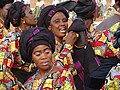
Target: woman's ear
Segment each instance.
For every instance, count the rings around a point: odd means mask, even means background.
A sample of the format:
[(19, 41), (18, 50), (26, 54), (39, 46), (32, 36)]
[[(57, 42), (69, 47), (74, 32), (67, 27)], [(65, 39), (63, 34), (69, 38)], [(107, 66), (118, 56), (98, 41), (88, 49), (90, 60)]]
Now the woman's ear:
[(52, 29), (50, 24), (48, 28), (50, 31)]
[(21, 18), (21, 23), (26, 23), (24, 18)]

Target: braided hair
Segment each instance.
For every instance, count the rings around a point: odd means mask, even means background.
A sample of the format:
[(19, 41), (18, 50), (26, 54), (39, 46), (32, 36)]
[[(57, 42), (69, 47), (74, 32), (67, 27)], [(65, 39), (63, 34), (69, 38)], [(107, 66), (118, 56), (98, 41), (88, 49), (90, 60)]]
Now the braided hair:
[(15, 27), (21, 26), (20, 25), (21, 21), (20, 23), (21, 19), (21, 18), (25, 17), (25, 15), (26, 5), (24, 3), (20, 2), (17, 2), (13, 3), (8, 11), (7, 16), (4, 23), (5, 28), (8, 29), (10, 28), (10, 23)]

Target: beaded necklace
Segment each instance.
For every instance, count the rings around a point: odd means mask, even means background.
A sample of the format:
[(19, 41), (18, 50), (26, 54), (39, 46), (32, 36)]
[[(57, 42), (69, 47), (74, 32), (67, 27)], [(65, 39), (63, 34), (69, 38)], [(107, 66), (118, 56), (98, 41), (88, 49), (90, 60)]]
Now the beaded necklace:
[[(44, 77), (40, 80), (38, 81), (42, 81), (41, 82), (36, 90), (41, 90), (44, 83), (48, 76), (48, 74), (53, 68), (53, 66), (50, 66), (50, 69), (45, 73)], [(34, 79), (30, 85), (31, 90), (33, 86), (33, 84), (35, 81), (35, 79), (38, 74), (39, 70), (37, 70), (37, 71), (33, 78), (34, 78)]]

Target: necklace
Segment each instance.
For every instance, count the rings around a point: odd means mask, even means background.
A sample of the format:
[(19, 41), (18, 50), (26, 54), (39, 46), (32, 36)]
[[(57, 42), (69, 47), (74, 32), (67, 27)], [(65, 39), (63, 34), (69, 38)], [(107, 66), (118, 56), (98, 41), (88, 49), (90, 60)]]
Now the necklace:
[[(32, 84), (30, 86), (32, 88), (32, 90), (41, 90), (41, 89), (46, 79), (46, 80), (49, 74), (48, 73), (53, 69), (53, 66), (50, 66), (50, 69), (47, 71), (42, 79), (39, 79), (39, 80), (35, 80), (36, 77), (38, 75), (39, 69), (37, 72), (34, 76), (33, 78), (35, 79), (32, 81)], [(36, 86), (35, 86), (36, 85)], [(34, 86), (35, 86), (35, 87)]]

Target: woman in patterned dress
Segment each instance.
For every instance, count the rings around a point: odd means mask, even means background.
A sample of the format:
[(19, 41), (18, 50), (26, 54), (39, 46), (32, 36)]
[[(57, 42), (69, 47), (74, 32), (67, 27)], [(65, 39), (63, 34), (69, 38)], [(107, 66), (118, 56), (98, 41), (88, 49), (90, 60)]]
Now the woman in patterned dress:
[[(57, 60), (61, 54), (64, 54), (65, 55), (64, 58), (59, 61), (57, 61), (57, 66), (62, 67), (71, 67), (69, 68), (73, 75), (74, 76), (76, 77), (77, 73), (73, 63), (72, 55), (71, 54), (73, 50), (73, 46), (77, 39), (77, 37), (76, 32), (71, 31), (68, 33), (67, 34), (68, 26), (68, 20), (69, 16), (67, 11), (63, 7), (59, 6), (50, 5), (48, 6), (47, 6), (43, 9), (42, 9), (38, 19), (37, 26), (42, 27), (40, 26), (48, 28), (50, 30), (54, 33), (55, 37), (56, 44), (55, 45), (55, 51), (53, 55), (54, 58), (57, 58), (53, 61)], [(80, 87), (79, 84), (77, 90), (80, 90)]]
[[(75, 90), (74, 83), (72, 75), (68, 69), (69, 68), (60, 68), (53, 64), (52, 61), (52, 54), (54, 53), (55, 49), (55, 38), (53, 33), (49, 30), (45, 28), (41, 27), (36, 27), (38, 28), (35, 28), (23, 31), (22, 36), (21, 34), (20, 45), (20, 51), (22, 59), (26, 62), (28, 62), (28, 63), (33, 61), (36, 65), (38, 68), (37, 72), (31, 77), (30, 77), (24, 85), (27, 90), (64, 90), (66, 89), (71, 90)], [(64, 56), (64, 54), (60, 56)], [(24, 37), (25, 36), (27, 37)]]
[[(21, 58), (19, 52), (19, 41), (22, 31), (28, 29), (32, 27), (30, 26), (36, 26), (36, 20), (35, 16), (32, 12), (29, 6), (26, 5), (21, 2), (15, 2), (15, 4), (14, 2), (8, 11), (7, 17), (5, 21), (5, 28), (9, 29), (10, 27), (10, 23), (16, 28), (15, 30), (11, 30), (6, 36), (4, 42), (2, 43), (4, 46), (4, 48), (2, 49), (5, 53), (5, 57), (4, 59), (9, 62), (8, 66), (9, 68), (18, 79), (21, 83), (24, 83), (31, 74), (33, 72), (28, 70), (32, 70), (28, 68), (31, 66), (29, 63), (25, 63)], [(22, 76), (25, 75), (24, 77)]]
[(0, 51), (0, 89), (3, 90), (11, 90), (15, 89), (13, 90), (18, 90), (22, 88), (22, 85), (19, 81), (18, 83), (18, 79), (15, 77), (16, 76), (12, 74), (14, 73), (11, 73), (10, 66), (13, 64), (9, 62), (9, 60), (4, 59), (5, 55), (4, 49), (5, 49), (3, 44), (1, 43), (4, 41), (5, 37), (9, 30), (7, 30), (4, 26), (4, 21), (6, 17), (8, 10), (14, 1), (15, 0), (0, 0), (0, 48), (2, 48), (1, 50)]

